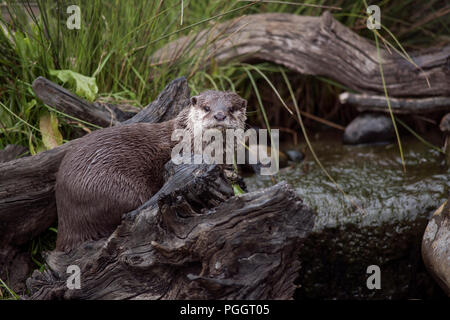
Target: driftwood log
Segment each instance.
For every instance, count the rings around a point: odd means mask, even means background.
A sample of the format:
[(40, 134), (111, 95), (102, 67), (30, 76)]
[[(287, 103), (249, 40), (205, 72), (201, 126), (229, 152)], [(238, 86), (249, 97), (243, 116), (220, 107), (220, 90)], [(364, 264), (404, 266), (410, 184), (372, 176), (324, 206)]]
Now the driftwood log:
[(36, 96), (46, 104), (68, 115), (101, 127), (106, 127), (121, 124), (126, 124), (138, 122), (149, 122), (149, 123), (166, 121), (175, 117), (184, 106), (185, 100), (189, 93), (188, 87), (184, 85), (172, 88), (168, 87), (164, 94), (158, 96), (156, 100), (144, 107), (144, 111), (137, 114), (131, 110), (123, 110), (116, 105), (96, 102), (94, 103), (89, 102), (75, 95), (66, 89), (43, 77), (38, 77), (34, 81), (32, 86)]
[[(160, 49), (151, 59), (151, 63), (167, 63), (192, 54), (203, 58), (206, 65), (212, 57), (218, 63), (234, 60), (247, 61), (262, 60), (276, 63), (302, 74), (326, 76), (357, 92), (384, 95), (384, 91), (380, 74), (377, 50), (373, 43), (357, 34), (334, 19), (328, 11), (320, 17), (313, 17), (279, 13), (258, 14), (242, 16), (205, 30), (195, 35), (180, 38)], [(425, 52), (410, 53), (410, 57), (417, 66), (412, 64), (393, 50), (389, 53), (384, 47), (380, 48), (385, 80), (389, 95), (395, 97), (425, 97), (437, 96), (450, 97), (450, 45)], [(201, 55), (192, 48), (192, 43), (199, 51), (206, 47), (206, 54)]]
[(80, 98), (64, 88), (54, 83), (43, 77), (39, 77), (33, 81), (32, 86), (36, 96), (48, 105), (55, 107), (62, 112), (72, 116), (102, 127), (116, 125), (119, 121), (117, 120), (118, 116), (113, 110), (109, 110)]
[[(259, 14), (244, 16), (225, 22), (211, 29), (206, 29), (192, 36), (182, 37), (158, 50), (150, 59), (149, 64), (170, 63), (190, 55), (201, 56), (205, 65), (213, 58), (216, 63), (225, 63), (232, 60), (239, 61), (249, 61), (262, 60), (276, 63), (302, 74), (326, 76), (356, 91), (366, 95), (350, 94), (342, 96), (342, 102), (356, 105), (363, 111), (370, 110), (385, 111), (384, 89), (381, 80), (377, 50), (373, 43), (357, 34), (334, 19), (328, 11), (320, 17), (312, 17), (278, 13)], [(450, 97), (450, 46), (446, 46), (409, 54), (415, 65), (411, 63), (394, 51), (389, 52), (384, 47), (380, 48), (381, 61), (384, 67), (384, 76), (394, 113), (421, 113), (448, 110)], [(130, 115), (111, 105), (102, 105), (85, 101), (75, 96), (63, 88), (39, 76), (32, 85), (37, 96), (47, 104), (65, 113), (83, 120), (103, 127), (113, 125), (126, 120)], [(198, 55), (200, 50), (204, 50), (207, 54)]]
[[(236, 197), (221, 168), (213, 165), (181, 165), (172, 169), (173, 173), (159, 193), (140, 209), (126, 215), (122, 223), (108, 239), (85, 243), (78, 249), (70, 253), (52, 252), (47, 259), (50, 268), (44, 272), (35, 271), (32, 277), (26, 281), (31, 294), (31, 299), (292, 299), (295, 288), (294, 281), (297, 277), (300, 264), (297, 258), (299, 247), (313, 225), (313, 214), (284, 182), (259, 192), (249, 193)], [(69, 289), (67, 285), (68, 277), (67, 268), (70, 264), (80, 267), (80, 289)]]
[[(419, 114), (446, 111), (450, 111), (450, 97), (429, 97), (427, 98), (389, 98), (390, 105), (393, 113), (400, 114)], [(346, 92), (339, 95), (339, 99), (342, 104), (347, 104), (357, 106), (357, 111), (362, 112), (368, 111), (375, 112), (384, 112), (389, 113), (388, 103), (385, 96), (379, 96), (363, 94), (357, 94)]]
[(429, 222), (423, 236), (422, 243), (422, 256), (425, 264), (428, 270), (448, 296), (450, 296), (450, 249), (449, 245), (450, 239), (450, 196), (449, 199), (434, 213)]

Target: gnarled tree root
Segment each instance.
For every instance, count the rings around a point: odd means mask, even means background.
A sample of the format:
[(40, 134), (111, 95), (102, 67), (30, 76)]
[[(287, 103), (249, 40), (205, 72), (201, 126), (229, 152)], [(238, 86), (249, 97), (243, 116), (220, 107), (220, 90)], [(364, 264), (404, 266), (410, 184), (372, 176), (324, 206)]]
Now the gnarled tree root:
[[(26, 281), (32, 295), (31, 299), (291, 299), (295, 289), (294, 281), (297, 277), (300, 264), (297, 258), (299, 247), (313, 226), (314, 214), (284, 182), (266, 189), (233, 197), (233, 190), (219, 165), (181, 165), (173, 168), (172, 174), (159, 193), (139, 209), (126, 215), (122, 223), (109, 238), (84, 243), (81, 247), (69, 253), (51, 252), (47, 258), (49, 269), (43, 272), (35, 271), (32, 277)], [(80, 269), (80, 289), (69, 289), (66, 282), (69, 276), (66, 269), (70, 265), (77, 265)]]

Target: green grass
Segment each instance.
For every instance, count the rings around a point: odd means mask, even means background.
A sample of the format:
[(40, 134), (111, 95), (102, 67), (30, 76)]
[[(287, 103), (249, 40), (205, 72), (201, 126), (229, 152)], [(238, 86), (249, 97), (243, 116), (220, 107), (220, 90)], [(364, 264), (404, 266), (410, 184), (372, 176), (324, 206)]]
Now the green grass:
[(18, 300), (20, 299), (18, 294), (9, 288), (5, 282), (1, 279), (0, 280), (0, 300)]
[[(39, 129), (39, 119), (45, 111), (53, 111), (36, 99), (31, 87), (32, 80), (41, 75), (60, 83), (58, 79), (50, 74), (51, 70), (71, 70), (89, 77), (94, 77), (99, 90), (97, 97), (114, 101), (123, 101), (139, 106), (145, 105), (156, 97), (168, 82), (181, 75), (188, 76), (189, 84), (194, 93), (207, 88), (223, 88), (235, 90), (249, 98), (256, 95), (245, 67), (238, 65), (229, 66), (199, 65), (202, 48), (194, 55), (174, 62), (150, 66), (149, 58), (155, 51), (176, 38), (243, 14), (270, 12), (287, 12), (306, 15), (320, 15), (325, 9), (315, 7), (274, 3), (263, 3), (257, 4), (235, 0), (227, 1), (202, 0), (184, 1), (183, 25), (180, 25), (181, 1), (129, 0), (61, 1), (43, 0), (37, 2), (42, 13), (41, 18), (32, 16), (30, 24), (24, 17), (27, 6), (17, 6), (15, 1), (7, 0), (8, 7), (14, 18), (10, 33), (0, 32), (0, 128), (0, 149), (10, 143), (21, 144), (36, 152), (45, 149)], [(449, 26), (445, 22), (445, 8), (440, 1), (431, 1), (418, 5), (409, 0), (376, 2), (381, 7), (383, 28), (389, 38), (391, 34), (399, 34), (393, 44), (401, 52), (405, 51), (397, 45), (401, 43), (405, 48), (416, 47), (419, 42), (422, 47), (448, 40)], [(332, 5), (343, 9), (332, 11), (337, 19), (364, 36), (373, 38), (372, 32), (365, 28), (365, 1), (334, 0)], [(65, 10), (69, 4), (78, 4), (81, 10), (81, 30), (69, 30), (65, 25), (68, 15)], [(59, 113), (61, 131), (65, 139), (70, 139), (75, 128), (80, 127), (80, 121), (64, 121), (67, 117)], [(316, 85), (306, 85), (304, 95), (317, 96), (318, 90), (327, 95), (335, 94), (337, 90), (321, 89), (323, 82)], [(302, 1), (317, 5), (330, 5), (327, 1)], [(321, 116), (322, 105), (308, 112)], [(422, 12), (418, 21), (417, 10)], [(191, 45), (185, 50), (193, 50)]]

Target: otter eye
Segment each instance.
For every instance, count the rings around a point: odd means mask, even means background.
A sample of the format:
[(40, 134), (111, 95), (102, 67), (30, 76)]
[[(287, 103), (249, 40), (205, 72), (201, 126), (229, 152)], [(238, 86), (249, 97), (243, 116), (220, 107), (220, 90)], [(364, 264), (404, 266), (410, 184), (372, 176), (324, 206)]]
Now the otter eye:
[(203, 109), (207, 112), (211, 111), (210, 110), (210, 107), (208, 106), (204, 106)]

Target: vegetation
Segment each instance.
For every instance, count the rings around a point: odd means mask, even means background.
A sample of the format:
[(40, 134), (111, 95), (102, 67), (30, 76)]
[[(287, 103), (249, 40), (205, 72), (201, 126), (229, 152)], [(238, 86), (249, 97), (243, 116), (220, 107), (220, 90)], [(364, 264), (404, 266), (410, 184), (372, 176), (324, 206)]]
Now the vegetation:
[[(319, 15), (326, 9), (318, 7), (273, 3), (255, 3), (244, 1), (221, 1), (207, 0), (183, 1), (183, 25), (181, 25), (181, 1), (128, 0), (124, 1), (63, 1), (39, 0), (37, 4), (41, 13), (40, 17), (33, 14), (31, 2), (6, 1), (2, 9), (9, 12), (12, 19), (11, 24), (3, 20), (3, 29), (0, 35), (0, 149), (11, 143), (26, 145), (32, 154), (50, 147), (44, 140), (42, 117), (48, 117), (48, 112), (56, 115), (54, 111), (37, 100), (31, 88), (32, 80), (41, 75), (64, 85), (91, 100), (98, 99), (142, 106), (152, 100), (170, 80), (182, 75), (186, 75), (194, 93), (210, 87), (235, 90), (247, 98), (256, 98), (250, 75), (258, 86), (264, 82), (260, 73), (239, 64), (219, 66), (212, 61), (210, 65), (196, 65), (196, 57), (158, 65), (151, 65), (148, 59), (158, 48), (182, 35), (187, 34), (240, 15), (264, 12), (288, 12), (307, 15)], [(444, 15), (450, 11), (442, 1), (423, 2), (418, 8), (417, 2), (408, 0), (399, 2), (385, 1), (380, 2), (383, 25), (398, 37), (398, 41), (408, 49), (448, 41), (442, 34), (449, 34)], [(303, 87), (300, 99), (305, 112), (323, 117), (330, 113), (330, 105), (340, 88), (336, 82), (325, 79), (306, 77), (293, 77), (295, 87)], [(365, 36), (373, 39), (372, 32), (366, 28), (365, 2), (342, 0), (333, 2), (333, 6), (343, 8), (332, 11), (337, 19)], [(57, 114), (59, 123), (54, 116), (53, 123), (57, 123), (64, 139), (70, 139), (73, 128), (89, 126), (82, 122)], [(81, 7), (81, 29), (70, 30), (65, 26), (69, 15), (66, 10), (72, 3)], [(256, 68), (272, 78), (281, 76), (279, 67), (259, 63)], [(291, 96), (285, 86), (279, 85), (284, 100)], [(262, 113), (259, 107), (249, 114), (258, 115), (264, 125)], [(349, 116), (338, 112), (336, 119), (345, 122)], [(304, 1), (316, 5), (328, 5), (327, 1)], [(62, 74), (56, 70), (69, 70), (75, 72), (72, 76)], [(90, 81), (91, 89), (84, 90), (77, 89)], [(386, 33), (383, 39), (389, 39), (398, 48), (397, 43)], [(86, 77), (74, 80), (77, 73)], [(270, 101), (270, 92), (262, 100)], [(448, 32), (435, 32), (443, 29)]]

